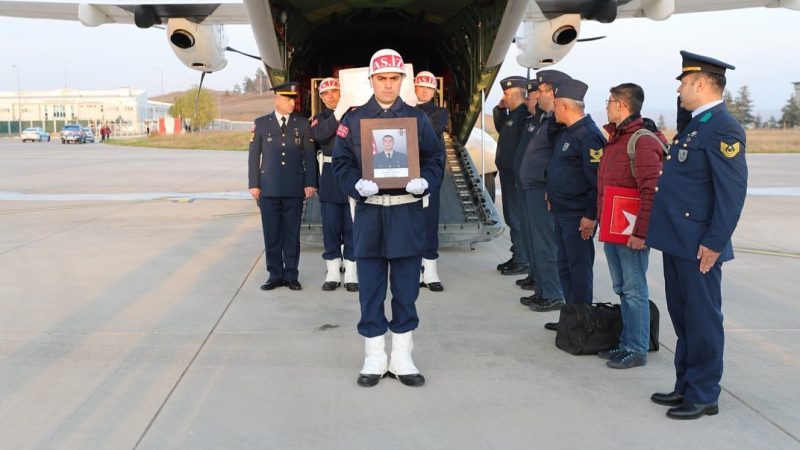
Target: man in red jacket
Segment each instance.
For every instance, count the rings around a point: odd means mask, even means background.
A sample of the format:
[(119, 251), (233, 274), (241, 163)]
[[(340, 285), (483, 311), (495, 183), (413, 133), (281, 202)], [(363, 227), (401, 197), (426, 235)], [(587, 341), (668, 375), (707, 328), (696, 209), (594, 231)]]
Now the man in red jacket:
[[(623, 325), (619, 346), (599, 353), (599, 357), (610, 360), (606, 363), (610, 368), (623, 369), (645, 365), (649, 346), (649, 296), (646, 275), (650, 250), (645, 246), (649, 218), (658, 179), (661, 174), (663, 147), (652, 135), (641, 136), (635, 142), (635, 154), (633, 167), (626, 148), (634, 132), (646, 126), (640, 114), (645, 95), (641, 87), (632, 83), (625, 83), (611, 88), (606, 108), (609, 122), (604, 128), (610, 134), (598, 170), (598, 217), (605, 213), (602, 209), (605, 188), (610, 185), (637, 189), (640, 197), (640, 208), (633, 224), (632, 233), (625, 244), (604, 243), (604, 248), (615, 293), (620, 296)], [(665, 141), (664, 137), (658, 132), (659, 139)]]

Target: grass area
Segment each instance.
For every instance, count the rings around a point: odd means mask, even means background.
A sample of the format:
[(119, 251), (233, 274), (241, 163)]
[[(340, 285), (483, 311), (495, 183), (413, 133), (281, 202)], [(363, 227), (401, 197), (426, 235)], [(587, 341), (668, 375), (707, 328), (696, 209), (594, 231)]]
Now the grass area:
[(248, 131), (232, 131), (230, 132), (215, 132), (189, 133), (178, 135), (154, 136), (129, 139), (111, 139), (105, 142), (111, 145), (155, 148), (186, 149), (196, 150), (200, 149), (211, 150), (225, 150), (244, 151), (248, 150), (251, 133)]
[[(214, 132), (192, 133), (180, 135), (158, 136), (151, 136), (147, 138), (125, 139), (112, 139), (106, 142), (112, 145), (156, 148), (187, 149), (234, 150), (244, 151), (248, 149), (251, 132)], [(747, 153), (800, 153), (800, 129), (775, 130), (761, 129), (747, 130)], [(675, 134), (674, 130), (666, 130), (665, 135), (671, 138)]]

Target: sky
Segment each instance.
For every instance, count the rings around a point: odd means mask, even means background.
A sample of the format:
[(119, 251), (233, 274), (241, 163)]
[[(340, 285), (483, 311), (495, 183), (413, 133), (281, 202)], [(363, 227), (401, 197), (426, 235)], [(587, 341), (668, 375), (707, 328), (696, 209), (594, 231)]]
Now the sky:
[[(783, 9), (752, 8), (744, 10), (676, 15), (666, 21), (658, 22), (647, 19), (621, 19), (611, 24), (583, 22), (580, 37), (608, 36), (602, 40), (577, 44), (563, 61), (551, 67), (566, 72), (591, 86), (586, 98), (587, 110), (594, 115), (602, 115), (609, 87), (624, 82), (635, 82), (645, 89), (644, 113), (653, 117), (663, 114), (671, 121), (678, 82), (674, 79), (680, 70), (681, 60), (678, 52), (683, 49), (717, 58), (736, 66), (737, 70), (728, 72), (728, 88), (734, 92), (744, 85), (748, 85), (755, 108), (766, 119), (771, 115), (778, 115), (793, 92), (792, 82), (800, 81), (800, 12)], [(184, 66), (171, 51), (164, 29), (141, 30), (132, 25), (103, 25), (92, 29), (75, 22), (6, 18), (0, 18), (0, 42), (4, 42), (3, 61), (0, 65), (0, 91), (15, 91), (17, 87), (17, 72), (12, 65), (19, 67), (20, 90), (46, 90), (66, 87), (80, 89), (113, 89), (123, 86), (147, 90), (150, 96), (160, 95), (163, 86), (164, 92), (184, 90), (199, 82), (200, 73)], [(228, 67), (207, 77), (204, 86), (225, 91), (248, 76), (252, 78), (260, 63), (252, 59), (228, 52)], [(249, 26), (226, 26), (230, 47), (256, 55), (257, 49)], [(509, 75), (526, 75), (528, 70), (516, 64), (517, 47), (512, 44), (497, 80)], [(496, 83), (487, 100), (487, 105), (496, 105), (500, 95)]]

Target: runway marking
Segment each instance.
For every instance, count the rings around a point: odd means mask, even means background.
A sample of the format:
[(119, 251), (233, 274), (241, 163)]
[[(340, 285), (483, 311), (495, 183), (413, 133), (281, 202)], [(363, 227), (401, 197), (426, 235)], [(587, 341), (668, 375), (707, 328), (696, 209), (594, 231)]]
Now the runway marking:
[(794, 253), (775, 251), (744, 248), (734, 248), (734, 251), (737, 252), (755, 254), (770, 256), (786, 257), (791, 258), (800, 258), (800, 253)]
[(134, 445), (133, 450), (135, 450), (139, 447), (151, 428), (170, 399), (200, 354), (204, 349), (211, 336), (215, 333), (215, 331), (234, 301), (249, 278), (263, 255), (265, 251), (261, 251), (243, 278), (240, 284), (229, 300), (226, 305), (190, 360), (179, 376), (166, 396), (163, 400)]

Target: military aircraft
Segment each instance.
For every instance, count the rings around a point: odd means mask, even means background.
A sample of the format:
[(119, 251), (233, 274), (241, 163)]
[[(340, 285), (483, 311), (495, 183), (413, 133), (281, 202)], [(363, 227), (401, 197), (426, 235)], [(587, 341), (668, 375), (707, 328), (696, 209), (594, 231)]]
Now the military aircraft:
[[(269, 80), (274, 85), (290, 80), (309, 86), (312, 78), (327, 76), (340, 69), (363, 66), (373, 52), (381, 48), (394, 48), (417, 68), (431, 71), (444, 78), (443, 103), (450, 110), (451, 126), (447, 162), (447, 180), (444, 184), (440, 230), (441, 244), (478, 242), (494, 238), (502, 232), (503, 224), (490, 198), (485, 194), (481, 174), (464, 147), (483, 108), (483, 102), (512, 43), (519, 48), (517, 60), (521, 66), (536, 69), (559, 63), (580, 40), (581, 22), (589, 20), (609, 23), (621, 18), (668, 19), (672, 14), (756, 7), (779, 7), (800, 10), (800, 0), (706, 0), (701, 2), (690, 0), (447, 0), (440, 1), (406, 0), (321, 1), (309, 0), (196, 0), (190, 1), (173, 0), (169, 1), (101, 1), (82, 3), (31, 1), (0, 1), (0, 15), (29, 18), (76, 20), (90, 27), (113, 23), (134, 24), (139, 28), (164, 27), (168, 43), (176, 55), (186, 66), (206, 74), (223, 69), (227, 63), (226, 53), (229, 49), (224, 24), (250, 24)], [(312, 201), (306, 208), (303, 242), (322, 242), (317, 209)], [(311, 102), (310, 89), (305, 89), (303, 103), (307, 105)]]

